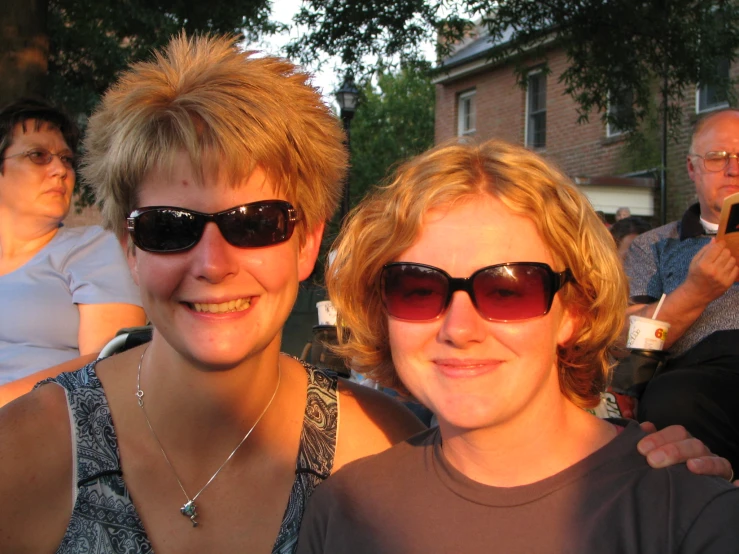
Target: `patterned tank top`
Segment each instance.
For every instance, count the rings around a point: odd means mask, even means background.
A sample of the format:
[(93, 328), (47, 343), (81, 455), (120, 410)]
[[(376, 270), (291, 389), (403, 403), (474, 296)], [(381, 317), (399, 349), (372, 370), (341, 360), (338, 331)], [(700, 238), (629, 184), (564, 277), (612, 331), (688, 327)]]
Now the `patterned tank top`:
[[(65, 388), (73, 431), (72, 436), (76, 487), (74, 508), (70, 522), (57, 554), (69, 554), (83, 552), (141, 554), (152, 553), (153, 549), (124, 482), (120, 461), (117, 437), (104, 391), (95, 371), (95, 362), (75, 372), (62, 374), (39, 384), (54, 382)], [(285, 554), (294, 552), (306, 501), (316, 486), (331, 474), (335, 451), (339, 409), (336, 377), (331, 373), (301, 362), (308, 373), (307, 401), (296, 464), (295, 478), (278, 535), (272, 550), (272, 554)]]

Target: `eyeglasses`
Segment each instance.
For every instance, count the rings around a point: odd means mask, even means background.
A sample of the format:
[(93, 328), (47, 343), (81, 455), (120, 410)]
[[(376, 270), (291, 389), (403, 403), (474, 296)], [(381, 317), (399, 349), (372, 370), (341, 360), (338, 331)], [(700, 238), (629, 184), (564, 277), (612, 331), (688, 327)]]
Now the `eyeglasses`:
[(731, 157), (739, 161), (739, 153), (731, 153), (724, 151), (712, 151), (705, 154), (706, 155), (692, 154), (689, 155), (698, 157), (702, 159), (705, 170), (709, 172), (718, 172), (724, 170), (727, 166)]
[(5, 157), (4, 160), (17, 157), (27, 157), (30, 161), (36, 165), (43, 166), (50, 164), (53, 158), (54, 157), (58, 157), (64, 166), (70, 169), (74, 169), (75, 163), (75, 156), (72, 154), (67, 152), (61, 153), (53, 153), (48, 150), (41, 148), (36, 148), (34, 149)]
[(562, 272), (554, 272), (546, 263), (518, 262), (498, 264), (479, 269), (467, 278), (454, 278), (441, 269), (424, 264), (401, 262), (385, 264), (381, 276), (381, 293), (383, 302), (388, 314), (395, 318), (411, 321), (427, 321), (439, 318), (448, 308), (455, 291), (466, 291), (480, 316), (488, 320), (503, 322), (524, 320), (543, 316), (549, 312), (556, 292), (568, 282), (575, 282), (569, 269)]
[(127, 228), (135, 245), (142, 250), (157, 253), (169, 253), (185, 251), (195, 246), (202, 237), (206, 223), (213, 222), (217, 225), (224, 239), (233, 246), (244, 248), (253, 248), (273, 245), (288, 241), (292, 235), (298, 217), (297, 212), (289, 202), (278, 200), (268, 200), (241, 205), (216, 213), (208, 214), (176, 207), (159, 206), (145, 207), (133, 211), (127, 219)]

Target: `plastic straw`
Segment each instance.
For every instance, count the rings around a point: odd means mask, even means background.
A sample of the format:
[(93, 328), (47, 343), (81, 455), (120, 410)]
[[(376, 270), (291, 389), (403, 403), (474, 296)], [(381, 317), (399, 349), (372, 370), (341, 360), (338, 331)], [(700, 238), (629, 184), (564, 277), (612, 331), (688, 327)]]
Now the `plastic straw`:
[(661, 308), (666, 297), (666, 293), (663, 293), (656, 308), (654, 313), (653, 314), (652, 319), (655, 320)]

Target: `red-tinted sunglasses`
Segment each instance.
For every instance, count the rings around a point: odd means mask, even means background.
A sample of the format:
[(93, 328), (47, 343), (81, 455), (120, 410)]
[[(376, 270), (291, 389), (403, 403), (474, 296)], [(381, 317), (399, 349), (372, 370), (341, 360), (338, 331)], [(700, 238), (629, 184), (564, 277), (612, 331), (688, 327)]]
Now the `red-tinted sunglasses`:
[(569, 269), (562, 272), (554, 272), (546, 263), (528, 262), (517, 262), (498, 264), (479, 269), (467, 278), (454, 278), (441, 269), (424, 264), (401, 262), (385, 264), (381, 276), (381, 288), (382, 300), (389, 315), (395, 318), (411, 321), (426, 321), (438, 318), (448, 309), (455, 291), (466, 291), (480, 316), (491, 321), (519, 321), (543, 316), (549, 312), (556, 292), (566, 283), (574, 279)]

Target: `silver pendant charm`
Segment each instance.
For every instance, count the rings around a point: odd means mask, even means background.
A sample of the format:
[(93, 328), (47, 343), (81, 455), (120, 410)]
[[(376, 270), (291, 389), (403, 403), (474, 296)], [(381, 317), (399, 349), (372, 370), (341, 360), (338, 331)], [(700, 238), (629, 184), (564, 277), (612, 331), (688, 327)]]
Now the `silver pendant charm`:
[(198, 523), (195, 519), (198, 515), (196, 510), (197, 510), (195, 503), (191, 499), (181, 508), (181, 512), (185, 517), (189, 517), (192, 523), (193, 527), (197, 527)]

